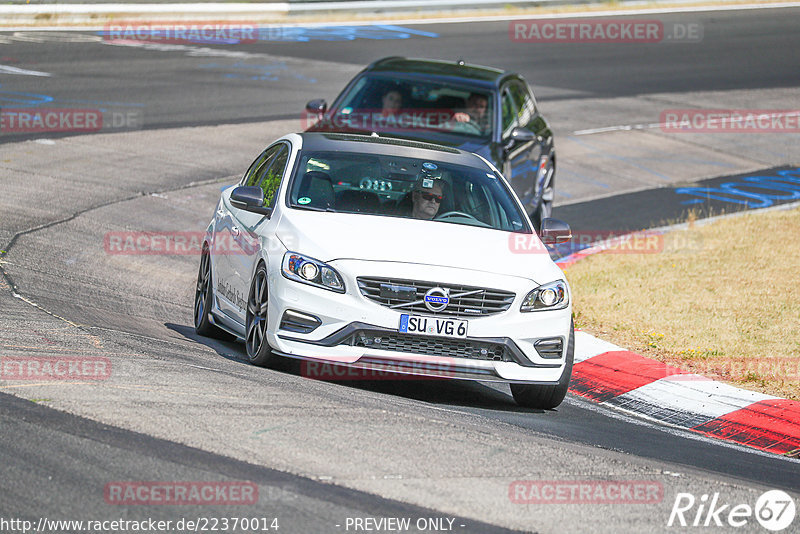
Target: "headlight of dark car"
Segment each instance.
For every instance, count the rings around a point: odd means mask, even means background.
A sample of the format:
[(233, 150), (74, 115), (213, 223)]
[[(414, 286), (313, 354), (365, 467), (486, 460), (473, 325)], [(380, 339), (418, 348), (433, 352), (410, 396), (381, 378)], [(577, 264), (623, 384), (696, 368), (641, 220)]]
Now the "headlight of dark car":
[(335, 269), (325, 263), (301, 254), (289, 251), (284, 256), (282, 264), (282, 274), (287, 278), (302, 283), (341, 293), (345, 292), (344, 284), (341, 277)]
[(569, 292), (566, 282), (562, 280), (544, 284), (529, 292), (523, 300), (520, 311), (525, 312), (562, 309), (567, 307), (569, 303)]

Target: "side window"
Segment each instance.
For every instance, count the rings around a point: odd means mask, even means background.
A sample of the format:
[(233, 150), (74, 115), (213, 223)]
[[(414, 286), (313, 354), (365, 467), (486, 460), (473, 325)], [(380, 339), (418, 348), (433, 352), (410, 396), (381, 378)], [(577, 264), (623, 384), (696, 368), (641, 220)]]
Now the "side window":
[(253, 162), (243, 177), (241, 185), (250, 186), (257, 185), (262, 169), (266, 168), (283, 145), (276, 145), (266, 150)]
[(507, 89), (503, 91), (501, 104), (502, 110), (502, 126), (503, 136), (505, 137), (515, 125), (515, 121), (518, 114), (518, 109), (508, 90)]
[(258, 184), (264, 192), (265, 204), (266, 207), (273, 207), (289, 156), (289, 149), (287, 145), (282, 144), (279, 151), (272, 160), (270, 166), (264, 165), (265, 172), (259, 173), (261, 178)]
[(528, 128), (533, 121), (536, 113), (536, 108), (535, 103), (528, 90), (523, 83), (516, 81), (509, 84), (509, 90), (518, 106), (517, 119), (520, 126)]

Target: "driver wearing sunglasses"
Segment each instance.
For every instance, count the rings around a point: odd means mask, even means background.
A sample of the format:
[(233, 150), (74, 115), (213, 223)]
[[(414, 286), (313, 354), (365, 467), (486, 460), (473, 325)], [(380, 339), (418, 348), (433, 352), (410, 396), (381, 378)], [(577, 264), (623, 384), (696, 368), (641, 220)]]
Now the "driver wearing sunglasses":
[(412, 218), (431, 220), (435, 217), (440, 208), (443, 196), (443, 189), (440, 180), (425, 177), (427, 178), (420, 178), (415, 184), (412, 195), (413, 209), (412, 207)]

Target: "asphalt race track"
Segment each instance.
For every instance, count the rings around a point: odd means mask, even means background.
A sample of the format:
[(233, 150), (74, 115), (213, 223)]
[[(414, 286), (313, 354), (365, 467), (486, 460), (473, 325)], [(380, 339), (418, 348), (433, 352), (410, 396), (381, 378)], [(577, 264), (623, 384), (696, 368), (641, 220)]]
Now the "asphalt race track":
[[(351, 31), (352, 41), (333, 30), (308, 32), (290, 42), (173, 44), (109, 43), (95, 33), (0, 32), (0, 106), (4, 108), (73, 108), (99, 111), (109, 122), (100, 131), (64, 134), (0, 131), (0, 251), (0, 357), (45, 357), (55, 355), (107, 358), (111, 367), (107, 381), (0, 382), (0, 519), (186, 519), (236, 517), (278, 518), (281, 533), (355, 532), (347, 519), (393, 517), (433, 520), (416, 531), (499, 532), (764, 532), (754, 517), (743, 528), (666, 526), (677, 494), (718, 495), (720, 503), (754, 505), (764, 490), (781, 489), (800, 495), (800, 461), (704, 438), (601, 407), (572, 395), (555, 411), (538, 412), (517, 408), (506, 388), (470, 383), (418, 381), (324, 381), (305, 378), (293, 361), (274, 371), (248, 365), (242, 345), (200, 338), (193, 331), (191, 309), (199, 257), (191, 254), (120, 255), (103, 240), (108, 232), (202, 232), (222, 187), (237, 180), (261, 148), (282, 134), (301, 128), (303, 103), (316, 96), (330, 99), (364, 64), (387, 55), (457, 58), (519, 70), (532, 84), (557, 135), (558, 167), (555, 215), (582, 229), (625, 230), (679, 222), (692, 207), (718, 212), (787, 201), (775, 198), (703, 202), (693, 191), (798, 168), (798, 133), (673, 133), (654, 126), (665, 109), (792, 109), (800, 102), (799, 8), (644, 16), (672, 23), (703, 25), (702, 42), (637, 44), (535, 44), (510, 42), (507, 22), (397, 25)], [(167, 506), (115, 504), (104, 492), (110, 484), (128, 481), (248, 481), (259, 487), (256, 504)], [(659, 502), (602, 504), (518, 504), (510, 497), (511, 484), (518, 481), (636, 481), (660, 484)]]

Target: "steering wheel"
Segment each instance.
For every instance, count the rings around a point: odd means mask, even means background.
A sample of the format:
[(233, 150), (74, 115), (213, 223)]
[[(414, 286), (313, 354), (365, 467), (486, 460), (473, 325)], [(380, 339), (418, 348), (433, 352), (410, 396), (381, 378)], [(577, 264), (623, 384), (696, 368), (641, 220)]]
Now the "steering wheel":
[(455, 121), (451, 119), (451, 120), (448, 124), (450, 130), (457, 133), (457, 132), (474, 135), (483, 135), (483, 128), (478, 124), (472, 120), (463, 122)]
[(434, 219), (437, 220), (448, 218), (455, 216), (459, 216), (467, 218), (477, 221), (479, 220), (475, 217), (466, 213), (458, 211), (450, 211), (436, 216)]

